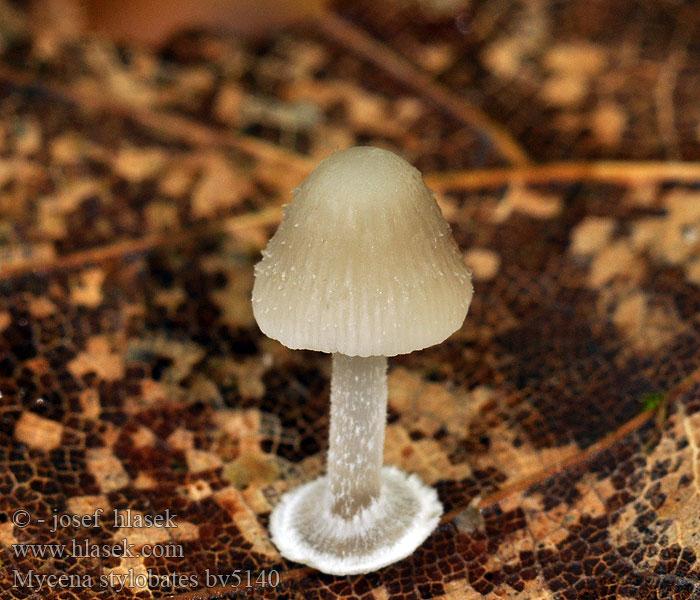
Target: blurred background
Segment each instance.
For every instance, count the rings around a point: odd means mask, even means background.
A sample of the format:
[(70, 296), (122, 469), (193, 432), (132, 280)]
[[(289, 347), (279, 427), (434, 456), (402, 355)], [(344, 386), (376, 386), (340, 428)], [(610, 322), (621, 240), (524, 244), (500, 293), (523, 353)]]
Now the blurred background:
[[(42, 515), (94, 502), (152, 512), (172, 506), (195, 526), (183, 529), (187, 553), (181, 564), (155, 564), (163, 572), (288, 568), (265, 536), (269, 511), (280, 493), (322, 471), (327, 431), (329, 356), (289, 350), (262, 336), (249, 309), (254, 266), (294, 189), (320, 160), (338, 149), (365, 144), (391, 149), (422, 170), (474, 275), (475, 295), (463, 328), (440, 346), (392, 359), (386, 460), (436, 486), (450, 519), (425, 548), (402, 565), (340, 587), (303, 570), (287, 581), (282, 597), (480, 597), (663, 598), (678, 584), (677, 598), (700, 597), (697, 454), (700, 408), (700, 4), (670, 0), (364, 0), (302, 1), (0, 0), (0, 444), (0, 510), (31, 505)], [(0, 522), (0, 553), (15, 539), (52, 539), (39, 526), (20, 531)], [(47, 565), (49, 569), (92, 573), (93, 563)], [(0, 554), (0, 589), (11, 562)], [(115, 533), (105, 528), (94, 535), (107, 542)]]
[(48, 36), (55, 35), (68, 37), (84, 32), (98, 33), (116, 40), (149, 44), (163, 43), (170, 36), (182, 30), (204, 28), (226, 31), (249, 37), (272, 32), (291, 23), (303, 21), (323, 10), (325, 0), (203, 0), (195, 2), (181, 0), (31, 0), (30, 9), (34, 27)]

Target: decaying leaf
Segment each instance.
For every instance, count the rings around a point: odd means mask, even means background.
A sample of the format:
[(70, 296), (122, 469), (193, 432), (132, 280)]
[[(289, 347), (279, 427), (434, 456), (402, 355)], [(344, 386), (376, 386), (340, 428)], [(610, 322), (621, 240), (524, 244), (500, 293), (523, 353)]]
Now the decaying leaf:
[[(327, 598), (398, 599), (437, 598), (700, 598), (700, 161), (700, 80), (697, 76), (700, 13), (694, 4), (578, 2), (339, 1), (313, 21), (246, 43), (223, 31), (181, 32), (157, 50), (85, 36), (33, 29), (15, 2), (0, 1), (0, 596), (4, 598)], [(329, 357), (287, 350), (261, 335), (249, 312), (252, 267), (293, 188), (329, 151), (354, 144), (382, 145), (420, 168), (435, 191), (475, 280), (475, 298), (463, 328), (440, 346), (392, 359), (386, 461), (419, 474), (437, 489), (446, 512), (438, 528), (411, 557), (366, 576), (332, 577), (282, 559), (267, 536), (268, 515), (282, 493), (322, 470), (328, 426)], [(81, 557), (72, 540), (113, 550)], [(100, 518), (52, 527), (54, 514)], [(120, 555), (112, 548), (126, 539), (136, 556)]]

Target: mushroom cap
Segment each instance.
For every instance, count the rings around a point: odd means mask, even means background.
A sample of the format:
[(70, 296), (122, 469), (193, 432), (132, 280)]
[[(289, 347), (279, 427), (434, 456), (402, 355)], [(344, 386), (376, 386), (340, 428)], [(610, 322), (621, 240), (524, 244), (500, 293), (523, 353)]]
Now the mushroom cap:
[(263, 258), (256, 266), (252, 302), (254, 315), (261, 331), (288, 347), (359, 356), (394, 356), (440, 343), (462, 325), (472, 297), (471, 277), (432, 193), (423, 182), (420, 172), (393, 152), (373, 147), (354, 147), (326, 157), (295, 191), (293, 201), (286, 207), (281, 224), (263, 252)]

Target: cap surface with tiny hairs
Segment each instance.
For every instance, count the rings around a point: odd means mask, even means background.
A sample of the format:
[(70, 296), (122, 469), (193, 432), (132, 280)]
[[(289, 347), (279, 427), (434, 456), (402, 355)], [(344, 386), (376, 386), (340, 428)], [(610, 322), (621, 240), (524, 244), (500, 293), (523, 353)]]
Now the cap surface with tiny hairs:
[(471, 277), (431, 191), (424, 184), (420, 172), (393, 152), (371, 147), (355, 147), (336, 153), (321, 162), (295, 191), (293, 201), (286, 207), (282, 222), (264, 251), (262, 260), (256, 265), (252, 304), (255, 317), (262, 331), (290, 348), (365, 356), (402, 354), (440, 343), (462, 325), (472, 296)]

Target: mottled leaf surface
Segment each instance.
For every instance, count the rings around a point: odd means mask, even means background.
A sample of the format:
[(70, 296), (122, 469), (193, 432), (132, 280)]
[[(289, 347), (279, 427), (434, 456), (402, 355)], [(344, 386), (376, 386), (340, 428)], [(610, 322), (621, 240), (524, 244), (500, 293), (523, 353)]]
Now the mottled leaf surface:
[[(700, 598), (700, 171), (699, 10), (691, 4), (647, 3), (447, 2), (341, 1), (321, 20), (253, 43), (210, 32), (182, 33), (156, 52), (88, 37), (36, 40), (15, 4), (2, 4), (0, 85), (0, 598), (348, 598), (405, 600), (423, 598)], [(252, 267), (280, 218), (280, 206), (314, 165), (332, 151), (356, 144), (380, 145), (401, 154), (423, 171), (474, 274), (475, 296), (463, 328), (439, 346), (390, 360), (386, 462), (415, 473), (437, 489), (447, 512), (438, 528), (410, 558), (366, 576), (332, 577), (281, 559), (266, 533), (270, 511), (283, 492), (322, 473), (327, 442), (330, 360), (326, 354), (290, 351), (259, 333), (250, 310)], [(121, 541), (182, 548), (177, 557), (19, 557), (12, 544), (70, 544), (73, 538), (107, 546)], [(116, 528), (112, 520), (51, 531), (52, 514), (89, 514), (98, 509), (143, 515), (176, 514), (177, 527)], [(16, 583), (30, 571), (38, 575), (72, 575), (92, 583), (28, 589)], [(122, 588), (100, 585), (100, 577), (148, 574), (162, 579)], [(238, 571), (244, 580), (237, 587), (215, 579)], [(26, 528), (12, 522), (20, 509), (32, 516)]]

